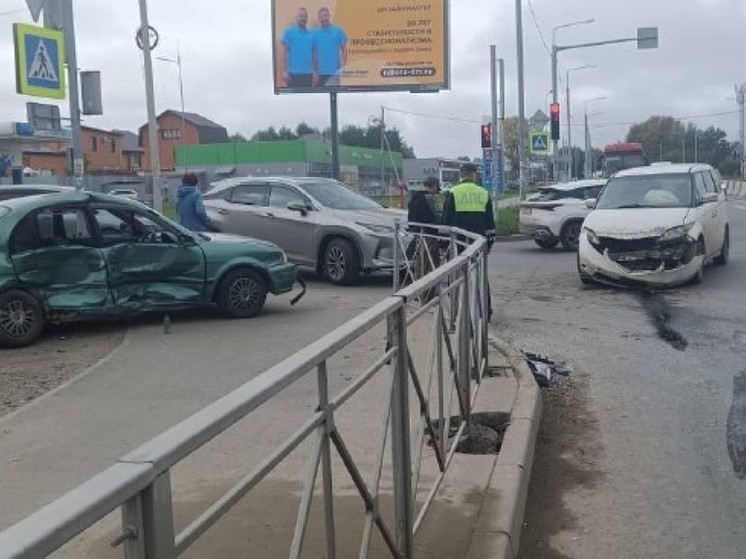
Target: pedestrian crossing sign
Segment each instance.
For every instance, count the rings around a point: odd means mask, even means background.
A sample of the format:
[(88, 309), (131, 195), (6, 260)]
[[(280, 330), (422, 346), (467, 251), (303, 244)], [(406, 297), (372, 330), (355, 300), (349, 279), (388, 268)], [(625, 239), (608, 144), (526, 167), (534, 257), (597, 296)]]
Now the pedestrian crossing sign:
[(539, 133), (531, 133), (530, 138), (530, 150), (531, 154), (536, 155), (547, 155), (549, 151), (549, 134), (544, 132)]
[(62, 31), (24, 24), (14, 24), (14, 36), (16, 63), (16, 89), (19, 94), (52, 99), (64, 99), (66, 95), (64, 73), (65, 54), (64, 49), (64, 35)]

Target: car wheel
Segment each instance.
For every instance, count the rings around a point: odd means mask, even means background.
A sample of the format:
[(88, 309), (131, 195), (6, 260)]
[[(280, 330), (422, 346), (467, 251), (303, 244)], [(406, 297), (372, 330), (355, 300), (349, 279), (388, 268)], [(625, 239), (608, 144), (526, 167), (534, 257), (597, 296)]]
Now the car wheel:
[(251, 318), (261, 311), (265, 303), (268, 290), (265, 280), (257, 270), (247, 269), (238, 269), (227, 274), (220, 283), (216, 296), (216, 301), (221, 312), (229, 318)]
[(563, 246), (566, 250), (577, 251), (579, 244), (579, 239), (582, 225), (582, 221), (573, 220), (566, 223), (562, 229), (560, 239)]
[(11, 290), (0, 294), (0, 345), (13, 348), (23, 347), (31, 344), (39, 338), (43, 330), (44, 318), (42, 307), (36, 298), (21, 290)]
[(553, 249), (560, 242), (556, 239), (534, 239), (534, 241), (540, 248), (545, 249)]
[(723, 266), (727, 264), (729, 260), (730, 243), (729, 232), (729, 228), (730, 227), (726, 226), (724, 239), (722, 248), (720, 253), (714, 261), (716, 265)]
[(348, 241), (344, 239), (333, 239), (325, 248), (323, 259), (323, 266), (324, 276), (332, 283), (336, 285), (349, 285), (354, 284), (357, 280), (359, 275), (360, 267), (359, 259), (355, 247)]

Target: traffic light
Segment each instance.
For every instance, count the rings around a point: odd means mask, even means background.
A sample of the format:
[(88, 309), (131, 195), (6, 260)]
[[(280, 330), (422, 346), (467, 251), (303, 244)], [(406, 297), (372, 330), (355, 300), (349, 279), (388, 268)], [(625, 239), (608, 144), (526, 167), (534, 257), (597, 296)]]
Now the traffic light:
[(551, 139), (557, 142), (560, 138), (560, 103), (552, 103), (550, 107), (551, 133)]
[(481, 148), (492, 148), (492, 128), (491, 124), (482, 124), (481, 127)]

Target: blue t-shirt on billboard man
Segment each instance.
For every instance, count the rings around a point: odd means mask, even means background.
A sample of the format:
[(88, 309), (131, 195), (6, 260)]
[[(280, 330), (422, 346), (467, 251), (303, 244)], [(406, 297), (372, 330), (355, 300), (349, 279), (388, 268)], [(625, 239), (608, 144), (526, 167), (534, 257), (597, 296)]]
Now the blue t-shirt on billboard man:
[(283, 74), (287, 87), (291, 88), (298, 87), (312, 87), (314, 70), (313, 59), (313, 34), (308, 28), (308, 13), (306, 8), (298, 8), (295, 24), (286, 29), (282, 37), (283, 53)]
[(313, 42), (314, 63), (319, 86), (332, 85), (339, 85), (340, 74), (346, 63), (348, 38), (343, 29), (331, 23), (331, 15), (328, 8), (321, 8), (318, 12), (318, 19), (320, 26), (314, 31)]

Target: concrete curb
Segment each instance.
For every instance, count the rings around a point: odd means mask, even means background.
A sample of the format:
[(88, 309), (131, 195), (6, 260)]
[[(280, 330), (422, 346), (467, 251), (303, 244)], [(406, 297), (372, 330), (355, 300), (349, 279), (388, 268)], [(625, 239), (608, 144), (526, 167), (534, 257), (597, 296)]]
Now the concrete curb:
[(531, 240), (533, 238), (529, 235), (515, 234), (517, 235), (497, 236), (495, 237), (494, 241), (497, 243), (514, 242)]
[(518, 559), (524, 512), (542, 409), (542, 398), (540, 390), (522, 355), (504, 341), (490, 337), (491, 348), (506, 358), (514, 372), (518, 384), (511, 414), (510, 424), (505, 434), (501, 450), (495, 461), (489, 480), (466, 557), (468, 559)]

